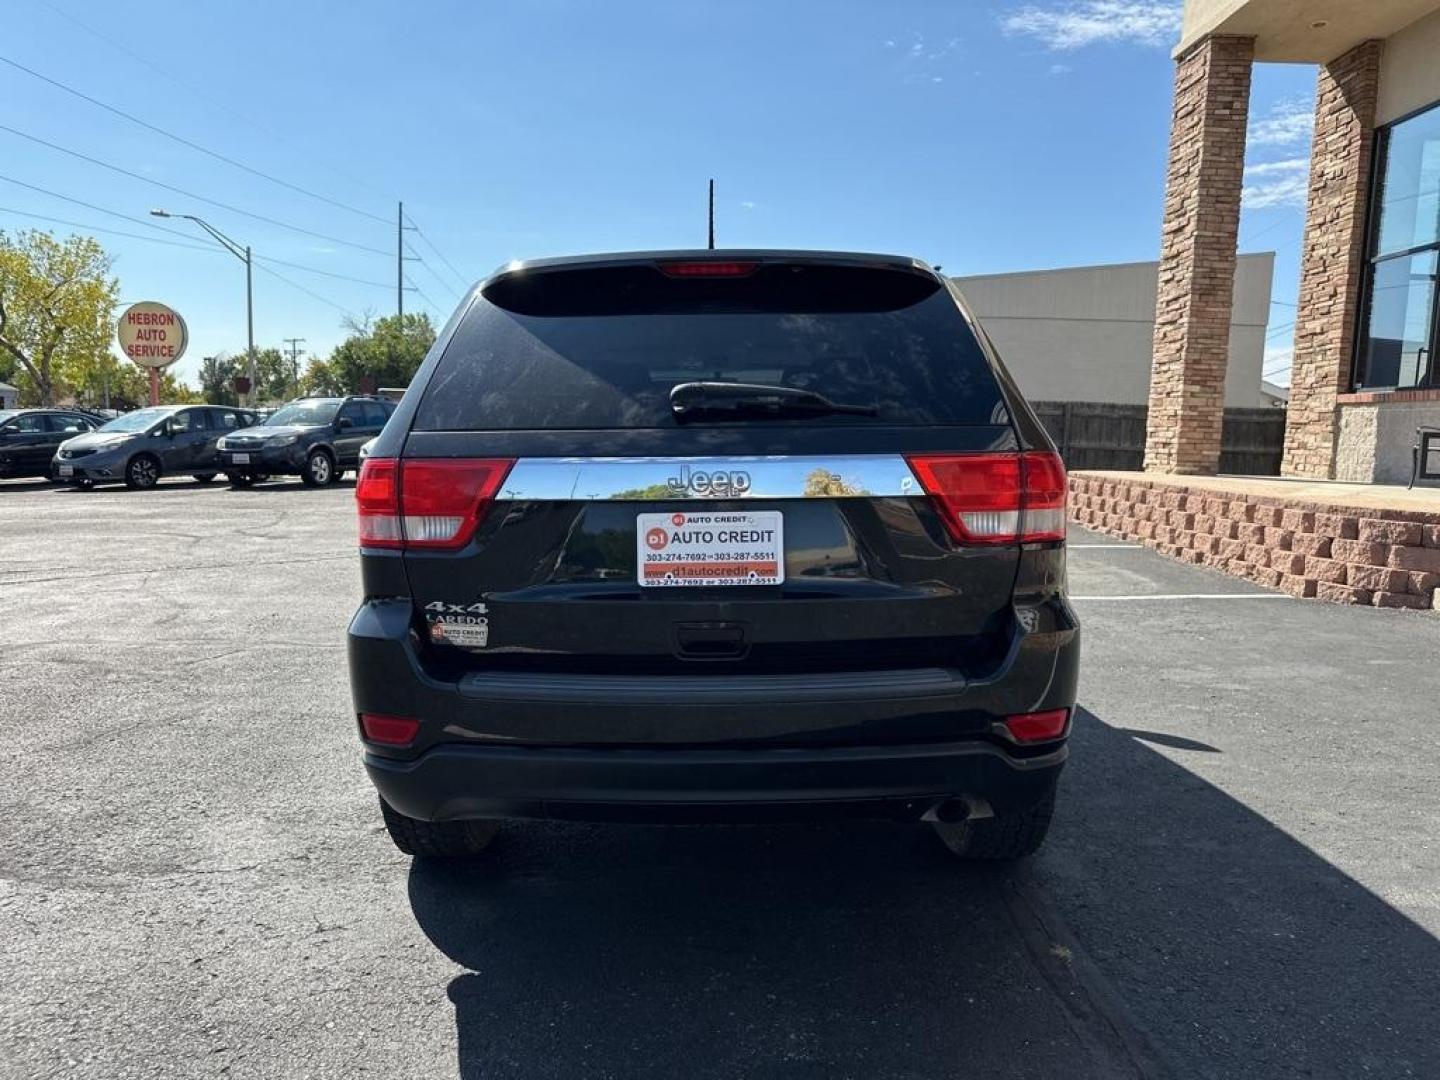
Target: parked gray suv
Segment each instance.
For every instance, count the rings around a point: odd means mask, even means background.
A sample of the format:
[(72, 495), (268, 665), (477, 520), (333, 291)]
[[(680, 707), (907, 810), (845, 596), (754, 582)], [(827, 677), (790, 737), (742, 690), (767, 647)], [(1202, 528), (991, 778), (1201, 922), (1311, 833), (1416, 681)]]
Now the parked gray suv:
[(233, 486), (243, 487), (279, 474), (298, 475), (307, 486), (322, 487), (336, 482), (346, 470), (359, 469), (361, 447), (379, 435), (396, 406), (390, 401), (368, 396), (306, 397), (285, 404), (259, 425), (224, 439), (220, 445), (220, 463)]
[(88, 489), (96, 484), (122, 482), (131, 489), (151, 488), (166, 475), (191, 475), (203, 484), (214, 480), (220, 469), (216, 445), (224, 434), (253, 424), (254, 413), (236, 408), (213, 406), (155, 406), (128, 413), (61, 444), (51, 463), (51, 475), (54, 480)]

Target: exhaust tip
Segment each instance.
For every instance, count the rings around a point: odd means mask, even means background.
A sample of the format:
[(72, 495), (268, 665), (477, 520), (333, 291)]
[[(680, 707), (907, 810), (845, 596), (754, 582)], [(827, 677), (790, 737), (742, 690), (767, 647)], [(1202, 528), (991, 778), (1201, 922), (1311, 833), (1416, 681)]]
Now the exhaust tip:
[(971, 808), (969, 802), (962, 798), (954, 798), (943, 801), (932, 809), (934, 820), (948, 824), (960, 823), (969, 819), (971, 815)]

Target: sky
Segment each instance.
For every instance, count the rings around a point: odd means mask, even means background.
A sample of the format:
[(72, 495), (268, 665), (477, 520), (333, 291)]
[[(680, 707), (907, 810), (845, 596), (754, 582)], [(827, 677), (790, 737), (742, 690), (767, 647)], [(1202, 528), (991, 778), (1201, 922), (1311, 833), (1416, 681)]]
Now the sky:
[[(405, 307), (444, 323), (464, 287), (512, 258), (705, 245), (706, 181), (716, 178), (717, 245), (872, 250), (915, 255), (958, 275), (1155, 259), (1158, 255), (1179, 6), (1174, 0), (532, 0), (216, 4), (160, 0), (4, 0), (6, 32), (0, 38), (0, 228), (90, 233), (113, 254), (123, 302), (158, 299), (183, 313), (191, 344), (176, 373), (192, 380), (203, 356), (246, 347), (244, 266), (187, 219), (149, 217), (151, 207), (197, 216), (253, 252), (256, 347), (303, 337), (302, 352), (323, 355), (346, 336), (343, 320), (392, 314), (397, 304), (397, 202), (405, 202)], [(1265, 370), (1287, 382), (1316, 70), (1304, 65), (1257, 65), (1239, 249), (1278, 253)]]

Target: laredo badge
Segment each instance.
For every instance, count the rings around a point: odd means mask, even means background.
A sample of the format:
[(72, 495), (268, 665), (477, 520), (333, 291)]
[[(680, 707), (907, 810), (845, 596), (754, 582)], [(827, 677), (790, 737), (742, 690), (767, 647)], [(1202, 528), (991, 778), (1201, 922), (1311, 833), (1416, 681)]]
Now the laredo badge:
[(465, 605), (436, 601), (425, 605), (431, 643), (466, 648), (484, 648), (488, 646), (489, 629), (486, 604), (480, 603)]

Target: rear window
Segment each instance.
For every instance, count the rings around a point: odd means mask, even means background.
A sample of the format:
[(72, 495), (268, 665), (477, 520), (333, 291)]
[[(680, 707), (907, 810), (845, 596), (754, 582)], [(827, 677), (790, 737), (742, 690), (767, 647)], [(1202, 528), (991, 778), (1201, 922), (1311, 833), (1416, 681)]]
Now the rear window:
[(688, 422), (687, 427), (715, 424), (983, 424), (1003, 422), (1005, 415), (996, 383), (978, 343), (945, 288), (928, 275), (885, 269), (768, 263), (744, 278), (672, 278), (650, 264), (507, 275), (488, 286), (458, 327), (425, 390), (413, 425), (418, 430), (673, 428), (668, 392), (679, 383), (698, 381), (761, 383), (813, 390), (835, 402), (874, 406), (875, 416), (823, 416), (783, 421), (723, 418)]

